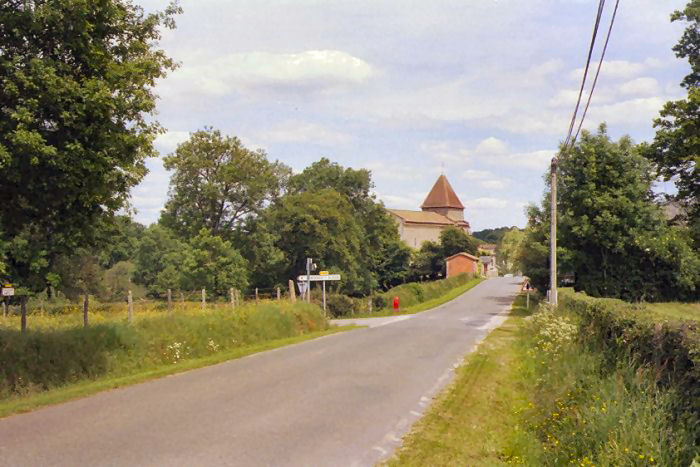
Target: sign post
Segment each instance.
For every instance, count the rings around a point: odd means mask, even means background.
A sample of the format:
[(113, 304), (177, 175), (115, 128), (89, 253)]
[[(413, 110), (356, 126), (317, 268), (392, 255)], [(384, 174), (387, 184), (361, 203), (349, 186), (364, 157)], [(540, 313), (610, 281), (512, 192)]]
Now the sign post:
[(310, 289), (310, 283), (313, 281), (322, 281), (323, 299), (323, 308), (326, 312), (326, 287), (325, 285), (326, 281), (336, 281), (341, 280), (340, 274), (331, 274), (327, 271), (322, 271), (317, 275), (313, 275), (309, 274), (305, 275), (301, 275), (297, 278), (300, 291), (303, 295), (302, 285), (303, 283), (304, 288), (309, 287)]
[(6, 317), (8, 312), (9, 304), (9, 297), (14, 296), (15, 290), (11, 284), (7, 283), (2, 285), (1, 294), (3, 298), (3, 316)]

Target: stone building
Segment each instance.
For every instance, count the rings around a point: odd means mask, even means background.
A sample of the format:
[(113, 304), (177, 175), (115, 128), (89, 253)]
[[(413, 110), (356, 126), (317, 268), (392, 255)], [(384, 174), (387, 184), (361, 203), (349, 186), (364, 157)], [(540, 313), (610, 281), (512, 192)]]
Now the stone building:
[(445, 176), (441, 174), (421, 206), (421, 211), (387, 209), (397, 223), (401, 239), (409, 246), (413, 248), (419, 248), (424, 241), (439, 241), (440, 232), (447, 227), (454, 226), (461, 228), (468, 234), (470, 233), (470, 225), (464, 218), (464, 207)]

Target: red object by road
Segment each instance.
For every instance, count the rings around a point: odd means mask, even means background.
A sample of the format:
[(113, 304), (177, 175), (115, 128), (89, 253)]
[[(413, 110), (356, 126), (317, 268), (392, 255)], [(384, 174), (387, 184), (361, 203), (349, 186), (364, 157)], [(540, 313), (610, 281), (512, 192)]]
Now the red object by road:
[(398, 312), (400, 307), (400, 300), (398, 296), (395, 296), (393, 300), (393, 307), (395, 312)]

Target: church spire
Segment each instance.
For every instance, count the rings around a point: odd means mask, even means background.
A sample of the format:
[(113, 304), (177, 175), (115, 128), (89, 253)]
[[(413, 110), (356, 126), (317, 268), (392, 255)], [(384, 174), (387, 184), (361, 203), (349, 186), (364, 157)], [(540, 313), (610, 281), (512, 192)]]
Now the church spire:
[(421, 207), (424, 210), (432, 208), (446, 208), (463, 210), (464, 206), (461, 202), (451, 186), (445, 175), (443, 173), (437, 180)]

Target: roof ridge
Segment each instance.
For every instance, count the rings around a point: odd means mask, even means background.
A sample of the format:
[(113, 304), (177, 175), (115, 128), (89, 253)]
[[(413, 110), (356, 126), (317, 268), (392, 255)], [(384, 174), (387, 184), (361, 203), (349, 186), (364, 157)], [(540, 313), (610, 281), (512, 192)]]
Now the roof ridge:
[(444, 174), (440, 175), (421, 206), (422, 209), (429, 208), (445, 208), (464, 209), (464, 205), (462, 204), (454, 190)]

